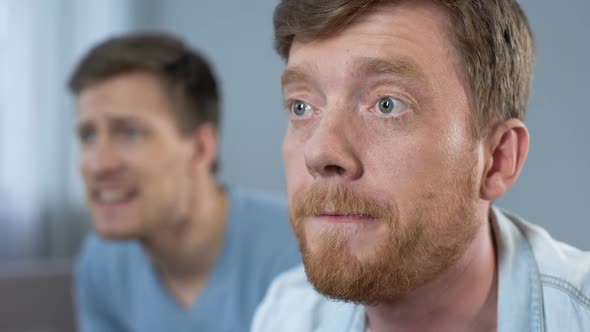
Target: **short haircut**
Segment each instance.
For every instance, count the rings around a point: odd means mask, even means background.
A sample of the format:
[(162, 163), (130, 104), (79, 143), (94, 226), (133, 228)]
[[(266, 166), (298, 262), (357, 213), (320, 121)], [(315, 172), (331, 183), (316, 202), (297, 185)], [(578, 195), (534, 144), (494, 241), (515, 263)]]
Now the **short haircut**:
[(208, 122), (219, 128), (220, 114), (220, 95), (215, 77), (209, 65), (202, 55), (189, 47), (180, 40), (170, 35), (162, 34), (147, 34), (143, 33), (118, 36), (107, 40), (93, 47), (82, 59), (73, 72), (69, 81), (70, 91), (75, 95), (79, 95), (83, 90), (96, 84), (123, 74), (134, 72), (145, 72), (153, 74), (160, 79), (163, 87), (170, 99), (175, 119), (182, 134), (192, 133), (199, 125)]

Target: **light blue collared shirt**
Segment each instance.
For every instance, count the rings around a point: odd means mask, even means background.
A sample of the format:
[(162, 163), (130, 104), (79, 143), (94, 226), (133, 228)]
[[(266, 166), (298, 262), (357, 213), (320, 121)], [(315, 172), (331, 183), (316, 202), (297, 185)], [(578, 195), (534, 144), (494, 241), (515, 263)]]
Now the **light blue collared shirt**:
[[(551, 238), (545, 230), (501, 209), (493, 208), (493, 225), (498, 251), (499, 272), (498, 303), (498, 332), (514, 331), (521, 332), (563, 332), (590, 331), (590, 252), (584, 252)], [(251, 332), (362, 332), (366, 331), (364, 306), (360, 305), (330, 300), (316, 292), (307, 280), (303, 267), (300, 266), (277, 277), (272, 284), (264, 300), (259, 307), (253, 321)]]

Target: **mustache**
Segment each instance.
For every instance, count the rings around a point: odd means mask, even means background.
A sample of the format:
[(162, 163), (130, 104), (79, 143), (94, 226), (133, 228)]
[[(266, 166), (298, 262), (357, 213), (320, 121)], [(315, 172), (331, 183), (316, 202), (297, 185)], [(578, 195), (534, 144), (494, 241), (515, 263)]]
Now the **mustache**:
[(397, 210), (392, 203), (388, 203), (382, 200), (379, 201), (362, 195), (347, 186), (343, 185), (323, 186), (315, 184), (294, 200), (292, 211), (292, 216), (296, 219), (301, 219), (306, 217), (323, 215), (327, 214), (336, 215), (354, 215), (386, 220), (395, 220)]

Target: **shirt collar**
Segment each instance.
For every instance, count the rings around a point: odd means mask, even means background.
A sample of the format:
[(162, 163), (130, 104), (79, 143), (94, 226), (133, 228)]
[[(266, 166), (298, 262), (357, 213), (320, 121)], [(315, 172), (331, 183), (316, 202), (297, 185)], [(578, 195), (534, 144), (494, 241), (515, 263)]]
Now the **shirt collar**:
[(491, 215), (498, 257), (499, 280), (498, 291), (498, 332), (511, 331), (544, 331), (543, 298), (539, 270), (533, 253), (525, 234), (510, 216), (500, 209), (493, 207)]

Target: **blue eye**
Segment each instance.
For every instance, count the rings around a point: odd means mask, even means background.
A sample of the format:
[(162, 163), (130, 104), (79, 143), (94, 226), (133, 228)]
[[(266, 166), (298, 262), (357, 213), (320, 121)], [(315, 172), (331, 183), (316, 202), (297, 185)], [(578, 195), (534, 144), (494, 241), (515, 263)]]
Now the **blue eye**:
[(311, 106), (305, 102), (298, 100), (297, 100), (292, 103), (290, 107), (292, 113), (299, 117), (303, 116), (308, 111), (311, 109)]
[(93, 142), (96, 138), (96, 132), (93, 130), (81, 130), (78, 135), (79, 139), (79, 141), (83, 144), (88, 144)]
[(141, 133), (140, 132), (138, 129), (134, 128), (128, 128), (125, 130), (125, 134), (126, 138), (131, 139), (135, 139), (139, 137)]
[(386, 97), (381, 99), (380, 99), (376, 105), (379, 112), (385, 115), (387, 115), (395, 113), (399, 113), (407, 108), (408, 106), (403, 102), (398, 99), (391, 97)]

